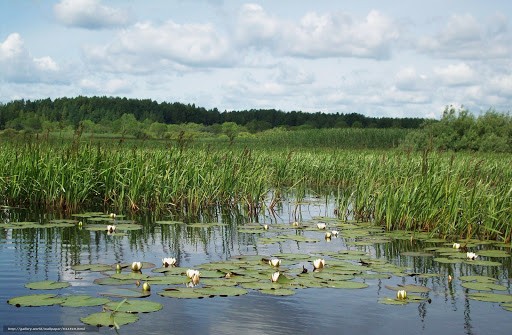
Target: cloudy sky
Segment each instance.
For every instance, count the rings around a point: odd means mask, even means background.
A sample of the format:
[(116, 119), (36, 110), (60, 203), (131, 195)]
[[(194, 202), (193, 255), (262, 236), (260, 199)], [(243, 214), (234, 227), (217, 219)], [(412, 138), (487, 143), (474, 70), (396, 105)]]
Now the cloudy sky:
[(0, 103), (21, 98), (32, 99), (98, 95), (147, 98), (159, 101), (194, 103), (199, 106), (229, 110), (258, 108), (349, 113), (355, 112), (371, 116), (414, 117), (439, 117), (445, 105), (465, 106), (475, 113), (492, 108), (504, 112), (512, 111), (512, 1), (449, 0), (409, 1), (256, 0), (252, 2), (221, 0), (1, 0), (0, 5)]

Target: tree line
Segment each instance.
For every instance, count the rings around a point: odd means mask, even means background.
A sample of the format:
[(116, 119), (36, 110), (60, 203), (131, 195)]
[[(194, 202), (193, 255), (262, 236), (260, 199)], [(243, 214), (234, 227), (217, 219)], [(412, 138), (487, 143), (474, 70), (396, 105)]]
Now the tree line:
[(288, 129), (335, 128), (389, 128), (418, 129), (425, 119), (418, 118), (410, 118), (370, 117), (355, 113), (310, 113), (299, 111), (291, 111), (287, 112), (274, 109), (255, 109), (236, 111), (220, 111), (216, 108), (208, 109), (191, 104), (187, 104), (176, 102), (158, 102), (148, 99), (132, 99), (116, 97), (97, 96), (91, 97), (80, 96), (69, 98), (65, 97), (54, 99), (27, 100), (23, 99), (13, 101), (0, 105), (0, 130), (7, 129), (40, 131), (51, 125), (57, 124), (62, 128), (71, 126), (77, 129), (82, 122), (88, 121), (98, 125), (111, 123), (121, 118), (125, 115), (131, 115), (137, 122), (156, 123), (169, 125), (184, 124), (196, 124), (208, 126), (230, 123), (245, 127), (248, 132), (254, 133), (278, 127), (284, 127)]

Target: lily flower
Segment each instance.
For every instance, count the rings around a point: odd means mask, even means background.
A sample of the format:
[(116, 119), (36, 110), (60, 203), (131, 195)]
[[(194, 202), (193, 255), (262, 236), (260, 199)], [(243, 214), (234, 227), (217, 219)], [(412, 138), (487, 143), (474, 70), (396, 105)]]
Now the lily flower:
[(319, 269), (324, 267), (325, 265), (325, 260), (323, 259), (317, 259), (313, 261), (314, 270), (315, 269)]
[(453, 248), (455, 249), (459, 249), (460, 248), (460, 244), (458, 243), (453, 243)]
[(278, 272), (274, 272), (271, 277), (271, 281), (273, 282), (277, 282), (279, 278), (280, 274), (279, 270)]
[(325, 235), (325, 239), (330, 239), (332, 235), (332, 233), (330, 232), (326, 232)]
[(198, 284), (200, 279), (199, 272), (198, 272), (194, 274), (191, 279), (192, 283), (194, 286)]
[(115, 219), (116, 218), (116, 214), (114, 213), (110, 213), (109, 217), (110, 215), (110, 218)]
[(140, 271), (142, 267), (142, 263), (140, 262), (133, 262), (131, 266), (132, 271)]
[(164, 267), (175, 266), (177, 262), (178, 261), (174, 258), (163, 258), (162, 261)]
[(295, 221), (292, 223), (292, 226), (297, 227), (299, 226), (299, 222)]
[(324, 223), (318, 223), (317, 226), (318, 229), (326, 229), (326, 224)]
[(404, 290), (401, 290), (397, 291), (397, 299), (402, 300), (406, 299), (407, 295), (406, 291)]
[(472, 252), (467, 252), (466, 254), (467, 258), (471, 260), (475, 260), (478, 256), (476, 253)]
[(274, 266), (272, 267), (276, 267), (280, 266), (281, 262), (281, 260), (276, 258), (275, 258), (268, 260), (269, 265)]
[(332, 230), (331, 232), (332, 236), (337, 237), (339, 233), (337, 230)]
[(269, 225), (268, 224), (264, 224), (263, 226), (264, 230), (268, 230), (269, 229)]
[(198, 270), (188, 269), (186, 272), (187, 277), (191, 279), (195, 276), (200, 276), (200, 272)]
[(149, 291), (151, 290), (150, 285), (148, 282), (144, 282), (143, 287), (142, 285), (143, 291)]
[(116, 226), (114, 225), (108, 225), (107, 228), (107, 232), (111, 233), (115, 232), (116, 228)]

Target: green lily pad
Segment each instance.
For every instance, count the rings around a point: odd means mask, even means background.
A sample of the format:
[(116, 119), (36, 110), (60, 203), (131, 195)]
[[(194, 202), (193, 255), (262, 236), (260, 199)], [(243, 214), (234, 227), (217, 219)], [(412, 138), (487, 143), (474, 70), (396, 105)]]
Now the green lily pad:
[(181, 224), (185, 224), (185, 223), (181, 221), (165, 220), (158, 220), (160, 221), (155, 221), (155, 224), (166, 225), (172, 225)]
[(127, 280), (117, 279), (109, 277), (104, 277), (102, 278), (98, 278), (93, 281), (94, 284), (103, 285), (110, 285), (114, 286), (123, 285), (133, 285), (133, 280)]
[(74, 265), (70, 268), (76, 271), (88, 271), (99, 272), (112, 270), (112, 266), (111, 265), (101, 264), (80, 264), (78, 265)]
[(492, 283), (474, 282), (465, 282), (460, 285), (462, 286), (469, 289), (483, 291), (490, 291), (495, 290), (504, 291), (508, 288), (502, 285)]
[(409, 292), (420, 293), (425, 293), (431, 291), (431, 289), (427, 287), (418, 285), (410, 284), (406, 285), (404, 285), (394, 286), (386, 285), (385, 287), (388, 289), (396, 291), (403, 290), (404, 290), (409, 293)]
[[(153, 285), (153, 284), (158, 285), (174, 285), (185, 284), (188, 280), (189, 279), (183, 276), (172, 275), (170, 276), (160, 276), (150, 277), (146, 279), (149, 282)], [(201, 282), (203, 282), (203, 279), (201, 279)]]
[(195, 289), (193, 290), (195, 291), (206, 296), (219, 296), (223, 297), (232, 296), (236, 296), (243, 295), (248, 293), (248, 291), (242, 288), (238, 287), (229, 287), (224, 286), (220, 287), (206, 287)]
[(170, 288), (172, 289), (167, 289), (161, 292), (158, 292), (158, 294), (164, 297), (176, 298), (181, 299), (201, 299), (206, 297), (206, 296), (190, 288)]
[(512, 303), (512, 295), (510, 294), (502, 294), (490, 293), (479, 292), (475, 293), (471, 293), (467, 295), (467, 297), (474, 300), (490, 302), (508, 303)]
[(65, 298), (56, 296), (55, 294), (32, 294), (34, 295), (29, 295), (16, 297), (12, 298), (7, 301), (8, 303), (17, 307), (32, 307), (49, 306), (53, 305), (60, 304), (65, 301)]
[(239, 283), (234, 279), (223, 279), (201, 278), (200, 283), (206, 286), (235, 286)]
[(439, 258), (434, 258), (434, 261), (439, 263), (448, 264), (452, 264), (461, 263), (462, 261), (462, 259), (455, 259), (443, 257), (437, 257)]
[(118, 302), (111, 302), (106, 304), (105, 308), (112, 311), (117, 310), (118, 312), (135, 313), (145, 313), (154, 312), (159, 310), (163, 308), (162, 304), (155, 302), (143, 300), (124, 300), (122, 303)]
[(260, 293), (270, 295), (281, 296), (285, 296), (294, 295), (295, 293), (295, 291), (291, 289), (279, 288), (275, 289), (267, 289), (259, 290)]
[(468, 264), (480, 266), (500, 266), (503, 264), (498, 262), (493, 261), (481, 260), (467, 260), (463, 262), (466, 264)]
[(49, 280), (45, 280), (47, 281), (41, 281), (29, 283), (26, 284), (25, 287), (35, 290), (39, 289), (40, 290), (47, 290), (60, 289), (65, 288), (70, 286), (71, 285), (67, 282), (57, 282)]
[(512, 312), (512, 303), (502, 303), (501, 305), (503, 309), (507, 310), (508, 311)]
[(241, 286), (246, 289), (259, 290), (269, 290), (279, 288), (280, 286), (279, 284), (273, 283), (269, 281), (264, 281), (266, 282), (260, 281), (256, 281), (252, 282), (242, 283)]
[(502, 250), (481, 250), (483, 251), (479, 251), (478, 254), (479, 256), (490, 257), (502, 258), (511, 257), (511, 255), (509, 252)]
[(403, 252), (399, 255), (403, 256), (418, 257), (429, 257), (433, 256), (433, 254), (425, 252), (414, 252), (410, 251), (412, 252)]
[(277, 258), (285, 260), (296, 261), (307, 260), (311, 259), (311, 256), (307, 254), (302, 254), (296, 253), (298, 254), (288, 253), (281, 253), (277, 254), (273, 254), (272, 258)]
[(77, 307), (96, 306), (103, 305), (110, 302), (110, 300), (106, 298), (99, 298), (86, 295), (70, 295), (72, 296), (67, 296), (65, 300), (61, 305), (61, 306), (66, 307)]
[(343, 280), (339, 280), (341, 281), (332, 281), (324, 282), (322, 286), (323, 287), (333, 288), (348, 289), (360, 289), (367, 288), (369, 285), (365, 283)]
[(132, 272), (128, 273), (119, 273), (113, 274), (112, 273), (111, 278), (115, 279), (124, 280), (145, 280), (149, 278), (149, 276), (148, 275), (136, 272)]
[(86, 317), (80, 318), (83, 323), (99, 327), (103, 326), (112, 327), (119, 327), (119, 326), (131, 323), (138, 321), (138, 316), (129, 313), (117, 312), (113, 313), (109, 312), (101, 312), (99, 313), (93, 313)]
[(141, 289), (134, 289), (116, 288), (118, 289), (113, 289), (106, 292), (100, 293), (100, 295), (105, 296), (121, 298), (144, 298), (150, 296), (151, 294), (150, 292), (144, 291)]
[(409, 302), (404, 299), (398, 299), (387, 297), (383, 297), (378, 299), (378, 303), (382, 304), (391, 305), (404, 305), (409, 304), (407, 303)]
[(462, 276), (458, 278), (462, 281), (474, 281), (482, 283), (494, 283), (498, 280), (496, 279), (491, 277), (476, 275), (472, 275), (468, 276)]

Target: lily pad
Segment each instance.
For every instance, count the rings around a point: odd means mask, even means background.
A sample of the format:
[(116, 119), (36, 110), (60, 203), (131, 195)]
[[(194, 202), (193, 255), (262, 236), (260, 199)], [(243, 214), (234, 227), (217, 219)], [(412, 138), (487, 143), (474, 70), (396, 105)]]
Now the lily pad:
[(339, 280), (341, 281), (331, 281), (327, 282), (322, 285), (324, 287), (334, 288), (347, 289), (360, 289), (367, 288), (369, 285), (365, 283), (343, 280)]
[(34, 295), (29, 295), (16, 297), (12, 298), (7, 301), (8, 303), (17, 307), (32, 307), (49, 306), (53, 305), (60, 304), (65, 301), (65, 298), (56, 296), (55, 294), (32, 294)]
[(122, 303), (118, 302), (111, 302), (106, 304), (105, 308), (112, 311), (117, 310), (118, 312), (135, 313), (145, 313), (154, 312), (162, 309), (163, 305), (159, 303), (150, 301), (142, 300), (124, 300)]
[(103, 305), (110, 302), (110, 300), (106, 298), (100, 298), (94, 297), (87, 295), (73, 295), (71, 296), (67, 296), (65, 300), (61, 305), (61, 306), (66, 307), (77, 307), (96, 306)]
[(259, 292), (263, 294), (279, 296), (285, 296), (294, 295), (295, 293), (295, 291), (291, 289), (279, 288), (275, 289), (268, 289), (260, 290)]
[(387, 297), (381, 297), (383, 298), (379, 298), (378, 303), (382, 304), (391, 305), (405, 305), (409, 303), (404, 298), (404, 300)]
[(165, 220), (158, 220), (160, 221), (155, 221), (155, 224), (166, 225), (172, 225), (181, 224), (185, 224), (185, 223), (181, 221)]
[(475, 293), (471, 293), (467, 295), (467, 297), (474, 300), (490, 302), (511, 303), (512, 303), (512, 295), (510, 294), (504, 294), (490, 293), (479, 292)]
[(500, 305), (503, 306), (501, 307), (508, 311), (512, 312), (512, 303), (504, 303)]
[(93, 281), (94, 284), (103, 285), (111, 285), (115, 286), (122, 285), (129, 285), (129, 284), (133, 285), (133, 280), (127, 280), (117, 279), (109, 277), (104, 277), (102, 278), (98, 278)]
[(206, 296), (190, 288), (173, 288), (171, 289), (167, 289), (161, 292), (158, 292), (158, 294), (164, 297), (176, 298), (181, 299), (201, 299), (206, 297)]
[(443, 257), (437, 257), (439, 258), (434, 258), (434, 261), (440, 263), (448, 264), (452, 264), (461, 263), (462, 261), (462, 259), (455, 259)]
[(410, 251), (412, 252), (403, 252), (399, 255), (403, 256), (418, 257), (429, 257), (433, 256), (433, 254), (425, 252), (414, 252)]
[(508, 288), (502, 285), (492, 283), (474, 282), (465, 282), (460, 285), (462, 286), (469, 289), (483, 291), (490, 291), (495, 290), (504, 291)]
[(211, 286), (213, 287), (205, 287), (193, 290), (197, 292), (206, 296), (219, 296), (223, 297), (232, 296), (236, 296), (243, 295), (248, 293), (248, 291), (242, 288), (238, 287), (228, 287), (224, 286), (220, 287), (215, 287)]
[(106, 292), (100, 293), (100, 295), (105, 296), (123, 298), (144, 298), (149, 296), (152, 294), (149, 292), (141, 290), (143, 289), (136, 290), (138, 289), (117, 288), (119, 289), (113, 289)]
[(426, 293), (430, 291), (431, 291), (431, 289), (427, 287), (418, 285), (410, 284), (406, 285), (402, 285), (394, 286), (386, 285), (385, 287), (388, 289), (396, 291), (403, 290), (407, 292), (422, 293)]
[(102, 327), (100, 326), (116, 327), (138, 321), (138, 316), (129, 313), (117, 312), (114, 313), (110, 312), (101, 312), (99, 313), (93, 313), (86, 317), (80, 318), (83, 323), (95, 326)]
[(45, 280), (47, 281), (41, 281), (29, 283), (26, 284), (25, 287), (35, 290), (39, 289), (40, 290), (47, 290), (60, 289), (65, 288), (70, 286), (71, 285), (67, 282), (57, 282), (49, 280)]
[(483, 251), (479, 251), (478, 254), (479, 256), (490, 257), (502, 258), (511, 257), (511, 255), (510, 253), (503, 250), (481, 250)]
[(480, 266), (501, 266), (502, 264), (498, 262), (493, 261), (481, 260), (467, 260), (463, 263)]
[(491, 277), (476, 275), (472, 275), (468, 276), (463, 276), (459, 277), (460, 280), (465, 281), (474, 281), (482, 283), (494, 283), (498, 280), (496, 279)]
[(89, 271), (98, 272), (107, 271), (112, 269), (112, 265), (100, 264), (81, 264), (77, 265), (74, 265), (70, 268), (76, 271)]

